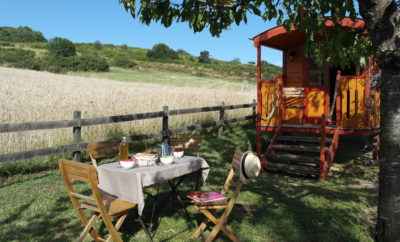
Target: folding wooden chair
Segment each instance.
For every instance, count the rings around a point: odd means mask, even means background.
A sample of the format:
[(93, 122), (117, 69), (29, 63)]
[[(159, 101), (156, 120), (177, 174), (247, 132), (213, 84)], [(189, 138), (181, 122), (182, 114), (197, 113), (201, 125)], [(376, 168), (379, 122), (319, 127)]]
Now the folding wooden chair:
[[(214, 225), (209, 235), (205, 241), (209, 242), (214, 240), (221, 230), (231, 241), (240, 241), (230, 228), (227, 225), (228, 218), (234, 206), (240, 192), (242, 184), (238, 176), (239, 171), (235, 168), (234, 164), (238, 164), (244, 153), (237, 151), (234, 155), (232, 165), (224, 184), (222, 192), (197, 192), (189, 193), (188, 197), (192, 202), (198, 211), (202, 213), (206, 217), (208, 221), (203, 221), (194, 232), (192, 236), (194, 240), (199, 237), (207, 227), (207, 223), (211, 222)], [(222, 215), (218, 218), (214, 215), (213, 215), (211, 211), (218, 212), (222, 212)]]
[(92, 164), (97, 168), (98, 162), (101, 159), (109, 158), (114, 157), (119, 154), (119, 149), (120, 141), (101, 141), (103, 142), (89, 143), (87, 147), (87, 151), (91, 160)]
[[(103, 195), (98, 188), (97, 172), (94, 166), (73, 161), (65, 160), (59, 160), (59, 167), (60, 170), (71, 201), (74, 208), (77, 212), (81, 222), (84, 228), (77, 241), (83, 241), (88, 234), (96, 241), (106, 241), (123, 242), (118, 232), (120, 228), (127, 216), (129, 210), (136, 207), (136, 205), (119, 199), (112, 199), (109, 195), (108, 197)], [(96, 223), (101, 221), (104, 223), (109, 233), (106, 239), (101, 237), (95, 227)], [(91, 194), (87, 195), (77, 192), (75, 185), (82, 182), (89, 185), (91, 189)], [(114, 219), (115, 224), (112, 223)]]
[(173, 134), (170, 138), (171, 146), (175, 149), (180, 149), (185, 151), (185, 153), (199, 156), (199, 149), (201, 141), (201, 137), (199, 135), (193, 134), (180, 134), (176, 133), (178, 134)]

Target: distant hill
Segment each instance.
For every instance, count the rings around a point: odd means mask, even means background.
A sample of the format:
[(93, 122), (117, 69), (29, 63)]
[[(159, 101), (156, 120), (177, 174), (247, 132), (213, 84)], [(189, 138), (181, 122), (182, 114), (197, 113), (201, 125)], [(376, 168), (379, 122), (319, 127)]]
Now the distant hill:
[[(182, 49), (174, 50), (164, 44), (157, 44), (151, 49), (138, 48), (125, 45), (104, 44), (99, 41), (92, 43), (69, 43), (70, 41), (63, 39), (46, 40), (41, 32), (35, 31), (28, 27), (20, 27), (16, 28), (8, 27), (0, 27), (0, 65), (21, 68), (44, 70), (52, 72), (67, 72), (108, 71), (114, 67), (118, 67), (128, 69), (156, 69), (164, 71), (177, 72), (185, 73), (197, 76), (216, 77), (231, 80), (236, 80), (240, 81), (244, 80), (251, 81), (255, 80), (255, 67), (254, 63), (241, 64), (239, 59), (235, 59), (231, 61), (224, 61), (209, 57), (213, 55), (206, 50), (202, 51), (200, 57), (194, 56)], [(264, 78), (270, 78), (275, 75), (281, 73), (281, 68), (277, 66), (264, 62), (263, 67)], [(50, 50), (54, 50), (48, 46), (59, 48), (63, 48), (63, 44), (70, 49), (74, 47), (73, 56), (61, 56), (52, 54)], [(56, 53), (64, 53), (62, 50)]]

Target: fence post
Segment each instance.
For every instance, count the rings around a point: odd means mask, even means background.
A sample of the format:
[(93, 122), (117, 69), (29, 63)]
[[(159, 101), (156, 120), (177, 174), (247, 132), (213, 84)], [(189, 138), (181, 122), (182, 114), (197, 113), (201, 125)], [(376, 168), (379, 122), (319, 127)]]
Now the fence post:
[(218, 135), (219, 137), (222, 136), (224, 124), (225, 116), (225, 104), (226, 103), (222, 102), (220, 111), (219, 112), (219, 122)]
[(170, 142), (169, 123), (169, 107), (167, 106), (163, 106), (163, 110), (162, 125), (162, 142), (167, 141), (168, 145)]
[(254, 123), (256, 123), (257, 119), (257, 110), (256, 112), (257, 108), (256, 110), (257, 104), (256, 99), (253, 99), (252, 105), (253, 104), (252, 108), (252, 112)]
[[(74, 144), (78, 144), (80, 143), (82, 139), (81, 134), (81, 121), (80, 123), (81, 117), (81, 111), (74, 111), (73, 114), (73, 119), (79, 123), (75, 126), (73, 126), (73, 142)], [(73, 159), (76, 161), (81, 161), (82, 159), (81, 151), (80, 150), (77, 150), (73, 151)]]

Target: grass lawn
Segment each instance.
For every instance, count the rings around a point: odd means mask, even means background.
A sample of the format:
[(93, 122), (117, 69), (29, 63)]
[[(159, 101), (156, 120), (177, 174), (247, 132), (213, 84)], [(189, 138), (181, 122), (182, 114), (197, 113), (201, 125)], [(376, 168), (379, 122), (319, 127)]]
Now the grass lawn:
[[(373, 228), (376, 206), (377, 191), (375, 186), (377, 171), (377, 166), (364, 166), (363, 162), (370, 155), (354, 151), (360, 143), (355, 140), (349, 140), (341, 147), (330, 180), (323, 182), (289, 177), (276, 174), (263, 173), (255, 182), (244, 186), (237, 205), (231, 215), (229, 223), (242, 241), (325, 241), (373, 241)], [(70, 241), (77, 237), (81, 229), (66, 193), (60, 175), (56, 169), (38, 173), (7, 178), (0, 186), (0, 241)], [(216, 188), (222, 185), (227, 172), (227, 168), (235, 147), (247, 148), (254, 139), (254, 129), (248, 125), (229, 127), (220, 138), (206, 133), (201, 146), (201, 154), (209, 163), (211, 170), (206, 187)], [(189, 221), (170, 203), (164, 203), (168, 207), (161, 212), (161, 218), (155, 241), (187, 241), (194, 228), (194, 221)], [(146, 241), (145, 233), (134, 219), (134, 212), (122, 229), (125, 241)], [(226, 241), (225, 237), (219, 237), (219, 241)]]
[(149, 83), (159, 84), (171, 86), (176, 86), (183, 87), (181, 86), (194, 87), (206, 87), (210, 88), (219, 87), (233, 88), (237, 90), (246, 88), (254, 91), (255, 81), (251, 80), (247, 81), (237, 81), (213, 77), (201, 76), (197, 76), (192, 74), (179, 72), (171, 70), (172, 71), (160, 70), (155, 68), (135, 69), (125, 69), (116, 67), (112, 67), (109, 72), (86, 72), (70, 73), (71, 75), (75, 75), (87, 77), (91, 77), (122, 81), (130, 82)]

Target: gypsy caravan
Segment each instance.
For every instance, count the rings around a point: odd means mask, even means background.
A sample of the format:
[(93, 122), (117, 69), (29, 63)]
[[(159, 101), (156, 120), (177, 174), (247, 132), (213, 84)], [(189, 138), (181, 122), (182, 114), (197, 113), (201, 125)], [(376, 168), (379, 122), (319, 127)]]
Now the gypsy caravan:
[[(338, 149), (341, 135), (356, 135), (372, 137), (374, 159), (378, 154), (380, 119), (380, 92), (375, 80), (379, 78), (380, 71), (374, 63), (372, 58), (368, 58), (364, 66), (354, 63), (353, 67), (344, 69), (328, 64), (320, 66), (316, 65), (314, 61), (306, 56), (304, 48), (305, 34), (297, 30), (287, 31), (284, 26), (277, 26), (263, 32), (252, 38), (257, 51), (257, 112), (258, 116), (256, 124), (256, 151), (262, 159), (263, 166), (268, 171), (279, 171), (304, 176), (308, 176), (325, 179), (333, 162)], [(262, 75), (262, 62), (261, 55), (262, 47), (268, 47), (282, 51), (283, 61), (282, 74), (269, 80), (264, 79)], [(349, 18), (344, 18), (339, 23), (344, 29), (364, 31), (366, 23), (360, 19), (353, 20)], [(334, 23), (328, 19), (325, 23), (326, 28), (332, 27)], [(268, 138), (267, 142), (262, 138), (266, 133)]]

